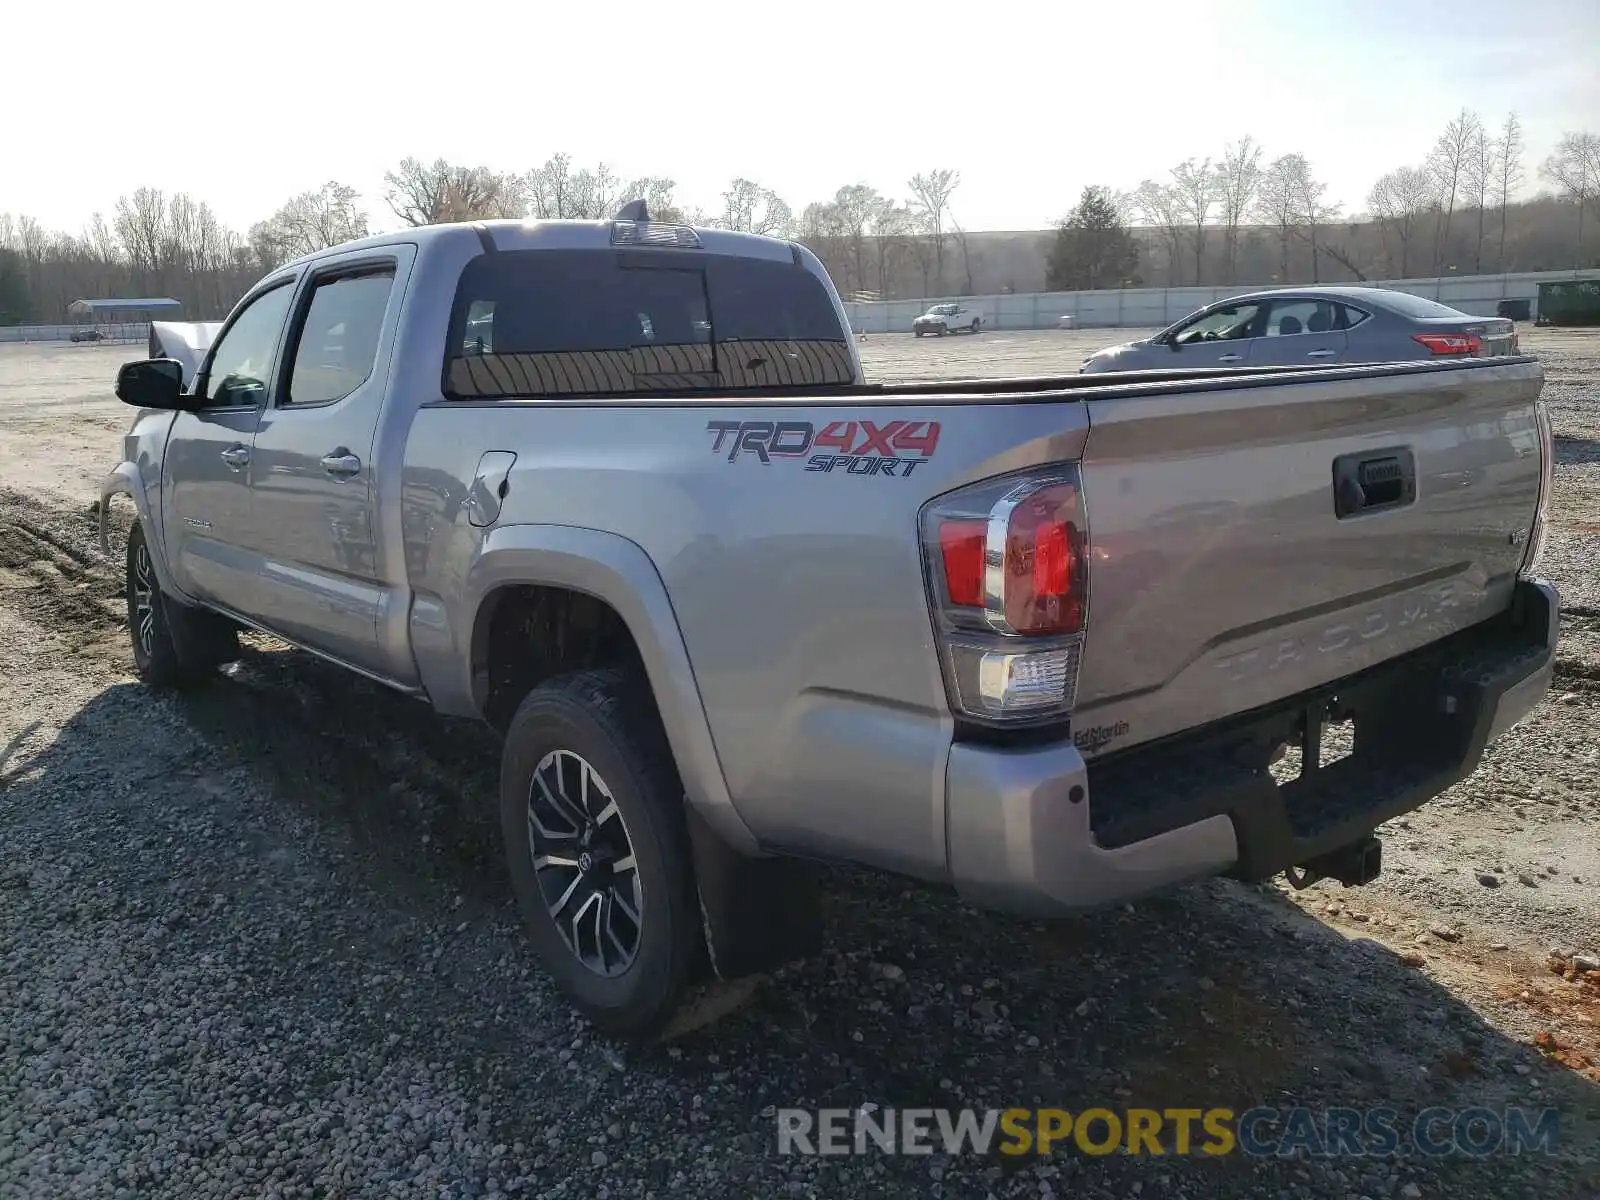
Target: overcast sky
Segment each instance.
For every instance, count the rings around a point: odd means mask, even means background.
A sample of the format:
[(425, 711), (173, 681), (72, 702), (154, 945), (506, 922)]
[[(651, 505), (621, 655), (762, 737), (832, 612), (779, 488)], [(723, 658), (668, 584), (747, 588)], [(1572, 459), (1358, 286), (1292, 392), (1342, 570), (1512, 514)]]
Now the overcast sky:
[(397, 224), (382, 201), (384, 171), (408, 154), (521, 172), (563, 149), (581, 164), (605, 160), (623, 174), (673, 177), (679, 201), (716, 210), (728, 179), (739, 173), (775, 189), (796, 209), (856, 181), (901, 197), (913, 172), (946, 165), (962, 173), (953, 213), (967, 229), (1038, 229), (1063, 214), (1087, 183), (1130, 188), (1188, 156), (1218, 156), (1226, 142), (1251, 133), (1272, 154), (1302, 151), (1347, 211), (1361, 208), (1372, 180), (1385, 169), (1421, 159), (1447, 120), (1466, 104), (1493, 128), (1514, 108), (1526, 127), (1529, 184), (1562, 130), (1600, 130), (1600, 0), (1383, 0), (1088, 3), (1084, 0), (804, 0), (781, 3), (495, 0), (425, 6), (364, 0), (180, 0), (152, 3), (13, 0), (0, 19), (0, 208), (72, 231), (139, 185), (191, 192), (241, 231), (292, 195), (334, 178), (358, 188), (379, 229)]

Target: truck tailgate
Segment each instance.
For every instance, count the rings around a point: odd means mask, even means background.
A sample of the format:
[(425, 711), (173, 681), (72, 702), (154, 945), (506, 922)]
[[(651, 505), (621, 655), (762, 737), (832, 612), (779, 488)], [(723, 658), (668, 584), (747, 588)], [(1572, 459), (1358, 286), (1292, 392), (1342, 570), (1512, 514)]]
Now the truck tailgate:
[(1093, 400), (1082, 470), (1092, 539), (1087, 636), (1078, 683), (1077, 740), (1086, 756), (1125, 748), (1326, 684), (1482, 621), (1507, 607), (1541, 499), (1541, 463), (1536, 404), (1543, 376), (1537, 362), (1311, 380), (1292, 388), (1232, 380), (1195, 390)]

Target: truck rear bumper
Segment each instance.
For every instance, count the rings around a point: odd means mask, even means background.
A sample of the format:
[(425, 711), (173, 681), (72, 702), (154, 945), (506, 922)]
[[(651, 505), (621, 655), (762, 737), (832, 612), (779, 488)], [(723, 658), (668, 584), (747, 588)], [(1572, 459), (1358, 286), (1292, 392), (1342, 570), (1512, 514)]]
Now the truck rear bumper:
[[(1260, 880), (1358, 841), (1387, 820), (1417, 807), (1475, 771), (1486, 746), (1529, 713), (1549, 690), (1559, 625), (1559, 600), (1554, 588), (1542, 581), (1520, 581), (1510, 610), (1490, 621), (1348, 679), (1206, 727), (1086, 763), (1070, 742), (1021, 749), (959, 743), (951, 750), (946, 786), (949, 863), (956, 890), (972, 904), (1032, 916), (1049, 916), (1129, 899), (1197, 878), (1221, 874)], [(1298, 748), (1308, 768), (1291, 782), (1277, 783), (1267, 768), (1284, 744)], [(1342, 719), (1354, 727), (1347, 756), (1330, 763), (1318, 748), (1334, 744), (1323, 726)]]

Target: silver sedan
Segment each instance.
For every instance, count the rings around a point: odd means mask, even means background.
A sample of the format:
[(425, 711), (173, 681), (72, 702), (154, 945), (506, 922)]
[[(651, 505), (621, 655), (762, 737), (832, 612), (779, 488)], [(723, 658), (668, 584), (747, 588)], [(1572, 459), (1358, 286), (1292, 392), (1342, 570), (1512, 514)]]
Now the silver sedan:
[(1518, 353), (1518, 340), (1512, 320), (1475, 317), (1439, 303), (1402, 292), (1369, 287), (1341, 286), (1309, 289), (1280, 289), (1246, 294), (1213, 303), (1151, 337), (1102, 349), (1083, 363), (1082, 373), (1200, 367), (1311, 365), (1386, 362), (1443, 357), (1484, 357)]

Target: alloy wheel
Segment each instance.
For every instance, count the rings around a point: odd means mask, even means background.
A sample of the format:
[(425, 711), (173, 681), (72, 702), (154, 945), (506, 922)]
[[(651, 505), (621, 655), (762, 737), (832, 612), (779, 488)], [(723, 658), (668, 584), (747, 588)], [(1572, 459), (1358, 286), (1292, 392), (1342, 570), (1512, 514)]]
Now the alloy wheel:
[(147, 546), (141, 543), (135, 548), (131, 588), (133, 616), (133, 631), (141, 653), (146, 660), (153, 656), (156, 628), (153, 567)]
[(533, 774), (527, 801), (527, 834), (534, 871), (546, 908), (567, 946), (586, 968), (601, 976), (615, 976), (627, 970), (638, 954), (643, 924), (643, 890), (634, 850), (625, 822), (606, 782), (586, 759), (571, 750), (556, 750), (544, 755)]

